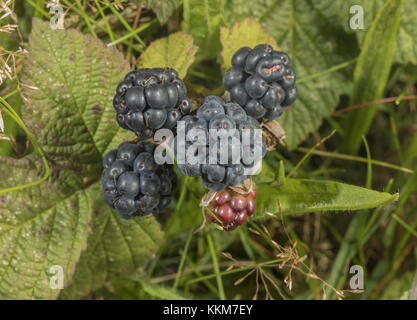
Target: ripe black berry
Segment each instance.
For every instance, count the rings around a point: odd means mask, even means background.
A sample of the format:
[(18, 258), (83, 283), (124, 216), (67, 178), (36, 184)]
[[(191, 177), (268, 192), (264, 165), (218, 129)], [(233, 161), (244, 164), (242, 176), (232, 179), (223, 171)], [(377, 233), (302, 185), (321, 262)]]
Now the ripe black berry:
[[(235, 103), (226, 103), (218, 97), (208, 96), (197, 110), (195, 115), (190, 115), (183, 117), (181, 125), (185, 126), (185, 137), (176, 136), (171, 145), (171, 150), (176, 158), (179, 171), (185, 175), (194, 177), (201, 176), (203, 184), (208, 190), (219, 191), (229, 186), (237, 185), (248, 179), (251, 169), (258, 165), (265, 153), (266, 148), (262, 139), (260, 127), (257, 120), (248, 115), (242, 107)], [(247, 161), (247, 155), (252, 156), (252, 161)], [(255, 160), (255, 155), (260, 157)]]
[(230, 92), (230, 98), (244, 108), (248, 115), (257, 119), (265, 118), (271, 120), (275, 119), (281, 115), (283, 107), (291, 106), (295, 101), (297, 97), (297, 90), (295, 86), (296, 76), (294, 69), (292, 68), (289, 56), (285, 53), (281, 51), (276, 51), (269, 45), (265, 44), (261, 44), (252, 49), (244, 47), (235, 52), (232, 58), (232, 68), (226, 70), (223, 80), (224, 88)]
[(154, 157), (155, 145), (149, 142), (132, 143), (128, 142), (120, 145), (118, 149), (110, 151), (104, 156), (103, 161), (104, 169), (101, 182), (104, 198), (107, 205), (116, 210), (122, 218), (128, 219), (134, 216), (141, 216), (156, 212), (162, 211), (169, 205), (175, 177), (172, 165), (165, 164), (160, 166), (155, 162)]
[(142, 69), (129, 72), (118, 86), (116, 90), (116, 95), (113, 101), (113, 105), (117, 113), (117, 122), (123, 128), (135, 132), (140, 139), (146, 139), (151, 138), (156, 130), (162, 128), (175, 129), (177, 121), (184, 115), (188, 114), (191, 109), (191, 104), (187, 97), (187, 89), (175, 70), (170, 68), (155, 68), (153, 69)]

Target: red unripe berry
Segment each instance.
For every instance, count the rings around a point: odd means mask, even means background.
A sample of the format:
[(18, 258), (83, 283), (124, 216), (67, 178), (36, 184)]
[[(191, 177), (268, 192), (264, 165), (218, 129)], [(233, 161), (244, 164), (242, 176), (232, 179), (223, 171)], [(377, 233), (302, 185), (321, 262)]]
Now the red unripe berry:
[(247, 200), (247, 204), (246, 208), (248, 216), (251, 216), (256, 210), (256, 200), (254, 198), (250, 198), (248, 199)]
[(225, 203), (230, 201), (231, 197), (229, 193), (226, 191), (220, 191), (222, 192), (218, 192), (214, 199), (217, 205), (221, 205), (225, 204)]
[(216, 213), (217, 217), (224, 223), (222, 224), (228, 224), (232, 222), (235, 218), (235, 214), (229, 204), (226, 203), (219, 207), (217, 212)]
[(233, 197), (230, 202), (231, 208), (235, 211), (239, 212), (246, 209), (247, 203), (247, 199), (243, 196), (239, 195)]

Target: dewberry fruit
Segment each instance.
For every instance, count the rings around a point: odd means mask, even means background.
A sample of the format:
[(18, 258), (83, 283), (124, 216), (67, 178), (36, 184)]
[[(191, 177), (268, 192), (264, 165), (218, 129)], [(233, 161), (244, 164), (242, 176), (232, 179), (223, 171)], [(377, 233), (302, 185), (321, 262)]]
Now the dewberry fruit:
[(129, 72), (118, 86), (116, 90), (116, 94), (113, 100), (113, 105), (117, 115), (117, 122), (122, 128), (133, 131), (141, 139), (146, 139), (151, 138), (157, 129), (164, 128), (175, 130), (177, 121), (185, 115), (190, 113), (191, 109), (191, 104), (187, 97), (187, 89), (175, 70), (170, 68), (158, 68), (150, 69), (146, 68)]
[[(185, 130), (185, 141), (181, 141), (178, 135), (171, 143), (171, 151), (177, 159), (177, 165), (180, 172), (185, 175), (194, 177), (201, 176), (204, 187), (213, 191), (223, 190), (227, 187), (237, 185), (248, 179), (247, 170), (259, 164), (265, 154), (266, 147), (262, 139), (262, 134), (258, 121), (247, 114), (244, 108), (235, 103), (225, 103), (220, 97), (208, 96), (197, 110), (195, 115), (188, 115), (183, 118)], [(255, 160), (255, 155), (260, 157)], [(251, 161), (246, 159), (251, 156)]]
[(117, 211), (122, 218), (129, 219), (134, 216), (141, 216), (149, 214), (152, 212), (161, 212), (169, 205), (173, 188), (175, 177), (172, 165), (165, 164), (161, 166), (155, 162), (154, 157), (155, 145), (149, 142), (141, 142), (137, 143), (127, 142), (122, 144), (116, 149), (109, 152), (103, 157), (103, 165), (104, 169), (101, 181), (104, 198), (106, 204)]
[(272, 46), (265, 44), (261, 44), (252, 49), (247, 47), (240, 48), (232, 57), (232, 67), (226, 71), (223, 79), (223, 83), (226, 90), (230, 92), (231, 100), (237, 103), (244, 108), (248, 115), (257, 119), (261, 119), (272, 120), (278, 118), (282, 113), (283, 108), (290, 106), (294, 103), (297, 97), (296, 80), (296, 74), (291, 64), (290, 58), (285, 52), (273, 50)]

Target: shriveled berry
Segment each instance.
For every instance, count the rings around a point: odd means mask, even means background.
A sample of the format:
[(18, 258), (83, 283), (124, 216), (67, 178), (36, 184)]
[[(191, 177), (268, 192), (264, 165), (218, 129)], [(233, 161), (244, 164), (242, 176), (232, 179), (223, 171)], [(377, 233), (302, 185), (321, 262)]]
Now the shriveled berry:
[(282, 63), (281, 60), (273, 58), (264, 58), (259, 61), (256, 67), (256, 74), (266, 81), (271, 82), (281, 80), (283, 76), (285, 73), (285, 67)]

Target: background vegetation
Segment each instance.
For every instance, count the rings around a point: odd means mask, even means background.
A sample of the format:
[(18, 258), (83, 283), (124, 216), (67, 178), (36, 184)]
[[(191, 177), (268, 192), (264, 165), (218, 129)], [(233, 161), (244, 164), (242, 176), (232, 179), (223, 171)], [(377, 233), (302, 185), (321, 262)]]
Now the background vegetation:
[[(416, 241), (417, 233), (417, 116), (416, 112), (417, 52), (417, 0), (387, 0), (359, 1), (364, 13), (364, 29), (353, 30), (349, 27), (350, 7), (358, 1), (343, 0), (304, 1), (298, 0), (209, 0), (59, 1), (65, 14), (65, 30), (53, 30), (48, 22), (55, 13), (45, 0), (0, 0), (0, 299), (301, 299), (405, 299), (411, 295), (417, 259)], [(299, 100), (278, 121), (286, 131), (286, 139), (269, 152), (264, 162), (262, 173), (254, 178), (258, 186), (257, 215), (246, 225), (230, 233), (222, 232), (211, 226), (200, 227), (203, 221), (199, 204), (205, 191), (198, 179), (181, 177), (169, 213), (125, 222), (103, 204), (99, 183), (102, 154), (133, 136), (118, 128), (111, 102), (116, 85), (132, 67), (172, 66), (184, 77), (195, 106), (208, 94), (223, 95), (222, 75), (234, 51), (244, 45), (254, 46), (265, 41), (290, 54), (298, 76)], [(362, 266), (365, 273), (364, 291), (349, 289), (349, 267), (354, 264)], [(62, 265), (65, 275), (65, 289), (56, 291), (49, 286), (52, 265)]]

